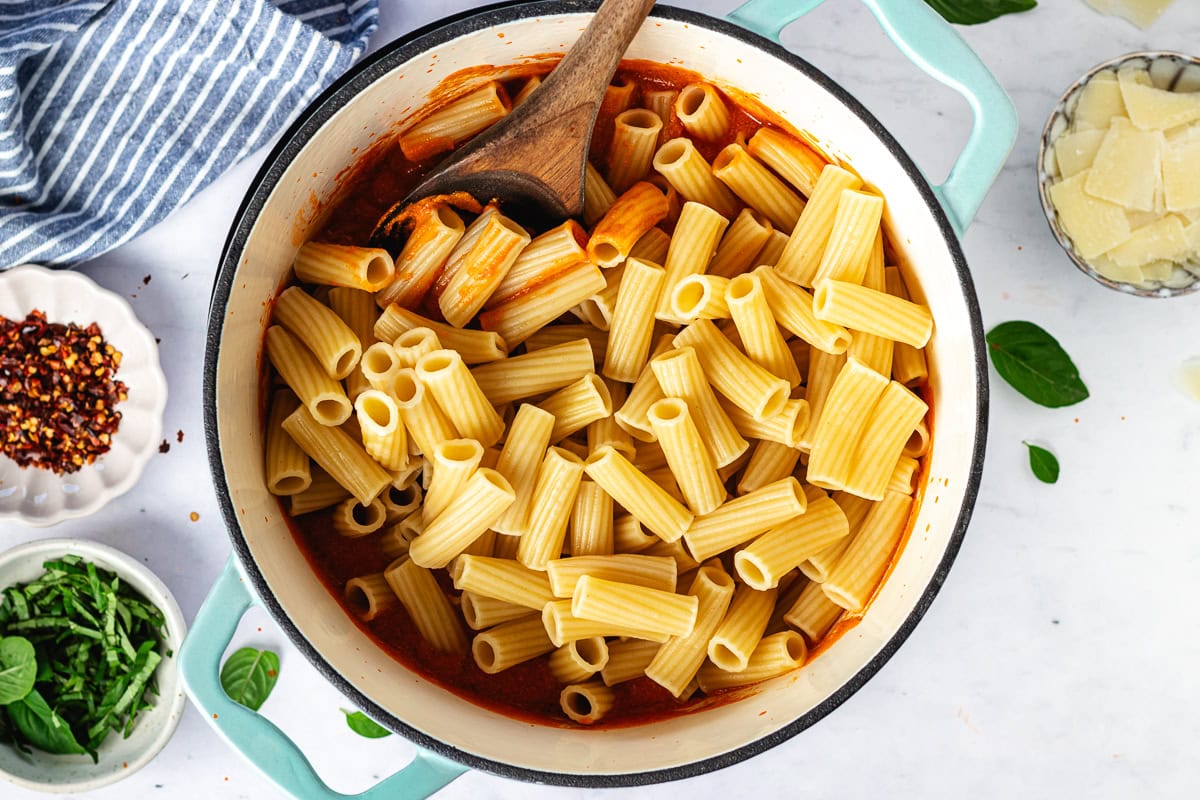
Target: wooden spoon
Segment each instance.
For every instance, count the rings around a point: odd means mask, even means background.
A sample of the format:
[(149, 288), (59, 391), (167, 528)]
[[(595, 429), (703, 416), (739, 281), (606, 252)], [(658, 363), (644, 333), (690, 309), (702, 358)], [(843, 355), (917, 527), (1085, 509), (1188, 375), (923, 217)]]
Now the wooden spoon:
[(605, 0), (577, 42), (537, 89), (517, 109), (440, 163), (404, 200), (392, 207), (376, 228), (377, 233), (385, 231), (402, 208), (425, 197), (465, 191), (481, 202), (500, 199), (507, 214), (544, 223), (582, 215), (585, 167), (594, 123), (607, 87), (624, 52), (654, 4), (654, 0)]

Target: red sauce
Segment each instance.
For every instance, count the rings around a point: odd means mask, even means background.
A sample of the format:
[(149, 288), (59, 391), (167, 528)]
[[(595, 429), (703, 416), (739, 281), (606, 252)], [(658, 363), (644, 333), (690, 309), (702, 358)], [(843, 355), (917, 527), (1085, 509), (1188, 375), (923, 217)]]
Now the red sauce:
[[(390, 561), (371, 536), (350, 539), (335, 533), (328, 512), (315, 512), (289, 520), (295, 539), (314, 571), (362, 631), (392, 657), (441, 686), (481, 706), (531, 723), (573, 727), (559, 707), (560, 684), (548, 673), (548, 654), (490, 676), (477, 667), (470, 655), (450, 655), (436, 651), (423, 640), (402, 606), (397, 605), (368, 622), (361, 621), (343, 597), (342, 587), (353, 577), (382, 572)], [(416, 163), (406, 160), (394, 136), (371, 146), (347, 172), (334, 197), (336, 204), (316, 239), (345, 244), (363, 244), (368, 240), (377, 220), (443, 156)], [(596, 727), (616, 727), (639, 724), (740, 699), (756, 692), (756, 686), (736, 688), (681, 702), (656, 683), (645, 677), (612, 686), (616, 700), (612, 709)], [(732, 104), (729, 136), (718, 142), (692, 141), (710, 163), (727, 143), (744, 140), (766, 124), (796, 135), (796, 131), (748, 96), (739, 95)], [(695, 73), (660, 63), (624, 60), (614, 83), (631, 82), (635, 85), (630, 107), (637, 107), (644, 92), (659, 89), (677, 90), (702, 78)], [(473, 68), (451, 76), (439, 91), (439, 101), (428, 108), (430, 112), (472, 89), (480, 76), (496, 74), (488, 68)], [(526, 76), (548, 72), (556, 61), (547, 57), (534, 64), (505, 70), (505, 89), (514, 96)], [(593, 136), (593, 154), (607, 152), (614, 114), (602, 107)], [(815, 657), (858, 623), (861, 615), (845, 616), (811, 652)], [(455, 602), (458, 596), (443, 569), (434, 573)], [(674, 115), (666, 127), (668, 137), (682, 134), (682, 129)], [(901, 542), (900, 552), (910, 536), (915, 512)], [(423, 311), (436, 315), (437, 303)], [(925, 481), (916, 495), (918, 508)], [(920, 388), (923, 397), (930, 397), (926, 387)], [(592, 158), (603, 171), (603, 160)]]

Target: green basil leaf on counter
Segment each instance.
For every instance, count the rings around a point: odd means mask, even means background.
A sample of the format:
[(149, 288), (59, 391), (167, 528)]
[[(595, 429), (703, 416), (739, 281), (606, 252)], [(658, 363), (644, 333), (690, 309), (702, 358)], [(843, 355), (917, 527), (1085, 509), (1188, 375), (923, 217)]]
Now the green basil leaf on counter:
[(1006, 14), (1024, 12), (1037, 6), (1036, 0), (926, 0), (927, 4), (933, 8), (951, 23), (968, 25), (984, 23)]
[(270, 695), (277, 681), (280, 665), (279, 657), (274, 652), (245, 647), (230, 655), (221, 669), (220, 678), (222, 686), (229, 697), (236, 702), (253, 710), (257, 711)]
[(349, 728), (360, 736), (371, 739), (385, 738), (392, 733), (376, 723), (360, 711), (351, 712), (345, 709), (340, 709), (346, 718)]
[(1037, 404), (1052, 408), (1067, 406), (1080, 402), (1088, 397), (1089, 393), (1070, 357), (1050, 334), (1035, 324), (1027, 321), (1011, 321), (997, 325), (986, 336), (989, 352), (997, 372), (1016, 390)]
[(31, 690), (24, 698), (5, 707), (13, 727), (23, 735), (26, 742), (44, 751), (59, 754), (86, 754), (85, 749), (78, 743), (67, 722), (50, 707), (37, 690)]
[(1044, 483), (1053, 484), (1057, 482), (1060, 469), (1058, 460), (1050, 451), (1027, 442), (1023, 442), (1029, 450), (1030, 467), (1036, 478)]
[(32, 690), (37, 672), (37, 662), (34, 647), (29, 640), (21, 636), (0, 637), (0, 707), (21, 700)]

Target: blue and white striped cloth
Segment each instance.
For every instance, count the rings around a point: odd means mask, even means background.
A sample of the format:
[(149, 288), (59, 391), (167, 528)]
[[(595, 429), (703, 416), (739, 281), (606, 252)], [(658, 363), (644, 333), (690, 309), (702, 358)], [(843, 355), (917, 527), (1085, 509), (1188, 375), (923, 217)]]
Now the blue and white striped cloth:
[(265, 143), (362, 53), (379, 15), (375, 0), (0, 0), (0, 269), (26, 262), (65, 265), (85, 260), (128, 241), (167, 216), (225, 170)]

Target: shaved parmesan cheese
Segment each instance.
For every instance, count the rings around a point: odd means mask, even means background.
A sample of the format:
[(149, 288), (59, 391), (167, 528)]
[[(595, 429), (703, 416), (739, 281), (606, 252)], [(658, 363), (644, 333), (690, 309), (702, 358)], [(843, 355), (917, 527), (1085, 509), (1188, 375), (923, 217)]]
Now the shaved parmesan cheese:
[(1170, 215), (1133, 232), (1130, 238), (1120, 245), (1110, 250), (1106, 254), (1116, 265), (1124, 267), (1143, 266), (1155, 261), (1174, 261), (1182, 258), (1188, 250), (1188, 244), (1183, 222), (1179, 216)]
[(1161, 218), (1162, 214), (1154, 211), (1144, 211), (1126, 210), (1126, 216), (1132, 230), (1136, 230), (1143, 227), (1151, 224), (1157, 221)]
[(1137, 130), (1124, 118), (1116, 118), (1106, 134), (1097, 153), (1086, 184), (1087, 194), (1135, 210), (1154, 210), (1155, 196), (1161, 173), (1161, 152), (1163, 148), (1163, 136), (1159, 131), (1150, 132)]
[(1064, 178), (1070, 177), (1092, 166), (1097, 152), (1105, 135), (1104, 130), (1085, 130), (1074, 133), (1063, 134), (1054, 142), (1054, 149), (1060, 173)]
[(1144, 281), (1167, 281), (1172, 275), (1175, 269), (1174, 265), (1171, 261), (1159, 260), (1141, 266), (1140, 269), (1142, 273)]
[(1123, 17), (1143, 29), (1154, 23), (1174, 0), (1086, 0), (1092, 7), (1104, 14)]
[(1091, 172), (1086, 170), (1077, 175), (1059, 182), (1050, 188), (1049, 194), (1063, 229), (1071, 239), (1081, 258), (1090, 259), (1116, 247), (1130, 237), (1131, 231), (1123, 207), (1089, 195), (1083, 188)]
[(1179, 142), (1167, 148), (1162, 161), (1164, 191), (1166, 208), (1171, 211), (1183, 211), (1200, 207), (1200, 139)]
[[(1200, 93), (1183, 93), (1167, 91), (1126, 79), (1123, 69), (1119, 85), (1128, 115), (1134, 125), (1143, 130), (1164, 130), (1200, 120)], [(1135, 70), (1136, 75), (1148, 75), (1142, 70)]]
[(1088, 261), (1090, 265), (1099, 274), (1113, 281), (1128, 283), (1142, 283), (1144, 278), (1141, 267), (1123, 267), (1116, 264), (1110, 259), (1102, 255)]
[(1188, 243), (1188, 249), (1194, 255), (1200, 255), (1200, 216), (1190, 218), (1192, 223), (1185, 228), (1185, 237)]
[(1124, 103), (1120, 87), (1115, 74), (1110, 71), (1103, 71), (1092, 77), (1081, 91), (1073, 116), (1075, 126), (1077, 130), (1094, 129), (1104, 129), (1108, 127), (1112, 118), (1126, 115)]

